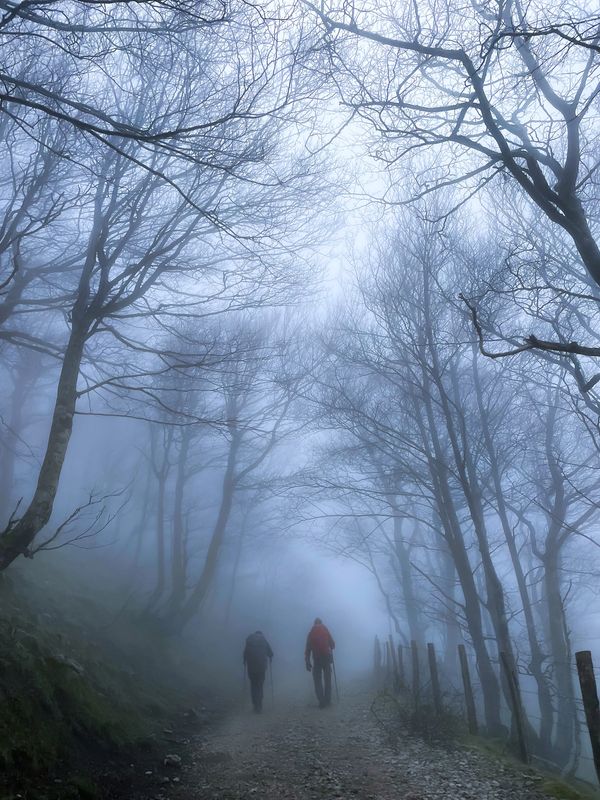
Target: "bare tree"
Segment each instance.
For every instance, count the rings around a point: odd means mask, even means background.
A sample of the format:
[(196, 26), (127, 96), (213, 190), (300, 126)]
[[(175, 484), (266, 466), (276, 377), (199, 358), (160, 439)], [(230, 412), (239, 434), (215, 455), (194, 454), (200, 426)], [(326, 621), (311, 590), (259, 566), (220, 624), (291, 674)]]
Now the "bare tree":
[[(534, 754), (565, 768), (577, 757), (569, 629), (571, 583), (584, 587), (573, 560), (596, 513), (595, 436), (583, 441), (586, 420), (572, 413), (572, 395), (565, 382), (567, 367), (558, 359), (480, 361), (475, 336), (452, 289), (459, 283), (479, 280), (492, 298), (498, 286), (506, 252), (469, 233), (458, 217), (431, 222), (441, 214), (430, 208), (423, 214), (395, 215), (396, 231), (390, 230), (390, 216), (369, 242), (369, 256), (359, 258), (358, 291), (326, 340), (327, 368), (320, 369), (314, 399), (326, 414), (327, 430), (333, 429), (317, 467), (302, 484), (317, 518), (339, 520), (325, 537), (326, 545), (363, 563), (375, 577), (400, 632), (414, 627), (407, 598), (411, 596), (431, 624), (431, 634), (455, 643), (458, 631), (473, 644), (482, 688), (488, 729), (497, 731), (512, 700), (501, 702), (499, 656), (502, 651), (523, 676), (524, 708), (532, 715), (527, 729)], [(553, 312), (580, 301), (565, 290), (562, 300), (544, 288), (545, 305), (527, 294), (526, 270), (520, 271), (522, 304), (530, 303), (531, 317), (560, 325)], [(578, 450), (559, 456), (557, 450), (577, 441)], [(565, 436), (559, 440), (555, 413), (560, 413)], [(572, 549), (562, 562), (557, 541)], [(531, 705), (529, 692), (535, 693), (538, 706)], [(554, 397), (546, 396), (548, 384), (554, 387)], [(568, 513), (562, 497), (574, 504)], [(543, 543), (548, 536), (548, 560)], [(393, 545), (400, 539), (401, 553)]]
[(353, 114), (368, 120), (379, 136), (375, 154), (391, 167), (406, 155), (425, 152), (422, 161), (411, 160), (416, 185), (410, 199), (459, 184), (467, 186), (461, 201), (499, 176), (511, 177), (548, 219), (568, 232), (591, 278), (600, 285), (600, 249), (596, 238), (595, 217), (588, 204), (596, 179), (598, 131), (596, 109), (600, 65), (599, 36), (596, 18), (582, 18), (577, 3), (562, 4), (560, 10), (511, 0), (497, 4), (475, 3), (467, 5), (423, 3), (377, 9), (356, 4), (321, 6), (308, 4), (319, 18), (329, 42), (335, 77), (343, 102)]
[[(117, 146), (93, 151), (80, 179), (93, 180), (93, 193), (85, 193), (73, 225), (79, 236), (65, 239), (66, 257), (74, 267), (59, 275), (62, 296), (68, 298), (68, 329), (62, 352), (56, 399), (48, 441), (33, 498), (0, 539), (0, 568), (4, 568), (27, 549), (50, 517), (71, 434), (78, 398), (100, 395), (107, 401), (128, 392), (156, 400), (147, 384), (148, 376), (181, 367), (178, 353), (160, 354), (157, 337), (177, 319), (196, 316), (213, 299), (212, 313), (268, 301), (279, 303), (300, 278), (299, 271), (289, 270), (292, 253), (296, 255), (311, 215), (291, 225), (288, 213), (297, 190), (302, 187), (307, 203), (316, 187), (306, 158), (288, 154), (280, 159), (277, 149), (286, 121), (246, 112), (238, 117), (236, 135), (232, 135), (233, 122), (214, 127), (210, 121), (194, 141), (197, 155), (204, 149), (203, 161), (178, 172), (176, 181), (164, 177), (178, 163), (179, 155), (160, 149), (147, 154), (145, 145), (134, 136)], [(249, 88), (237, 79), (215, 91), (225, 54), (210, 37), (204, 49), (184, 50), (175, 57), (188, 79), (178, 83), (178, 92), (167, 98), (162, 87), (148, 71), (128, 76), (141, 82), (145, 92), (134, 101), (124, 97), (141, 121), (155, 107), (163, 117), (185, 125), (203, 101), (208, 116), (218, 108), (224, 117)], [(29, 299), (21, 295), (12, 319), (24, 318)], [(197, 80), (197, 69), (205, 69), (215, 82)], [(286, 65), (269, 66), (281, 78)], [(201, 362), (204, 353), (200, 347), (194, 362)], [(263, 181), (265, 170), (273, 177)]]
[(303, 374), (292, 365), (287, 367), (288, 351), (286, 341), (278, 338), (277, 327), (270, 336), (264, 329), (241, 326), (238, 334), (229, 332), (230, 357), (224, 362), (218, 382), (222, 405), (221, 431), (226, 443), (220, 486), (220, 498), (198, 574), (192, 577), (188, 570), (189, 592), (182, 594), (179, 589), (177, 604), (173, 605), (170, 612), (176, 622), (183, 625), (200, 611), (214, 582), (229, 523), (237, 496), (247, 492), (276, 449), (288, 437), (298, 430), (299, 424), (290, 412)]

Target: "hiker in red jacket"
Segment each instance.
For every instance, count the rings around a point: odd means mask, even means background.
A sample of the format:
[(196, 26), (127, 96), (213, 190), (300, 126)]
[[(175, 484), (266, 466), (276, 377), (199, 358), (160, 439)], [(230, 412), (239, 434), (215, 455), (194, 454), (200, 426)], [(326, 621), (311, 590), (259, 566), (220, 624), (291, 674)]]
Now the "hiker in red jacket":
[(316, 618), (307, 638), (305, 652), (306, 669), (313, 672), (314, 687), (319, 703), (319, 708), (325, 708), (331, 704), (331, 692), (332, 652), (335, 647), (335, 643), (329, 631), (320, 618)]

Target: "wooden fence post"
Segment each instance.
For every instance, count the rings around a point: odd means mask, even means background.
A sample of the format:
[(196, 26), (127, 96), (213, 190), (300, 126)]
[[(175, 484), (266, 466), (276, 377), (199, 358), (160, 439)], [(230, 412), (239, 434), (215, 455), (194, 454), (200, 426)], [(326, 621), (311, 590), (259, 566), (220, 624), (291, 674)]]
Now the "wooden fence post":
[(392, 681), (392, 660), (391, 653), (390, 644), (387, 639), (385, 643), (386, 665), (386, 672), (385, 679), (386, 687), (389, 687)]
[(429, 642), (427, 646), (429, 666), (432, 690), (434, 708), (437, 715), (441, 715), (442, 711), (442, 704), (439, 680), (434, 644)]
[(398, 644), (397, 649), (398, 664), (399, 680), (399, 684), (400, 688), (405, 688), (405, 675), (403, 655), (403, 648), (401, 644)]
[(382, 663), (382, 657), (381, 646), (380, 641), (377, 635), (375, 635), (374, 646), (374, 675), (376, 687), (379, 688), (381, 683)]
[(593, 758), (597, 776), (600, 782), (600, 709), (591, 651), (580, 651), (575, 654), (578, 674), (588, 730), (591, 742)]
[(518, 741), (519, 756), (524, 763), (529, 763), (529, 757), (525, 733), (524, 715), (520, 695), (519, 687), (513, 665), (509, 663), (509, 659), (504, 652), (500, 652), (500, 660), (504, 668), (510, 695), (513, 714)]
[(459, 659), (463, 684), (465, 696), (465, 701), (469, 733), (472, 735), (478, 735), (478, 727), (476, 714), (476, 710), (469, 671), (469, 667), (464, 644), (459, 644), (458, 649)]
[(399, 690), (399, 680), (398, 671), (397, 652), (393, 641), (393, 637), (390, 633), (389, 637), (390, 651), (392, 660), (393, 680), (393, 687), (396, 694)]
[(415, 708), (417, 708), (419, 704), (420, 681), (419, 674), (419, 666), (418, 649), (416, 641), (412, 640), (411, 642), (412, 662), (412, 688)]

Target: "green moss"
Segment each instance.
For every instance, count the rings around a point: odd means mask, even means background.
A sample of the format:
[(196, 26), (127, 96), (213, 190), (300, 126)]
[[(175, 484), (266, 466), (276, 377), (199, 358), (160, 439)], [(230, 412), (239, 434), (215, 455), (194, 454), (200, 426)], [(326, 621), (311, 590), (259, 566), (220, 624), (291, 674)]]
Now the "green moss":
[(78, 800), (97, 800), (100, 796), (98, 789), (92, 781), (86, 776), (81, 776), (77, 775), (71, 777), (68, 788), (74, 793), (73, 796)]
[(494, 759), (500, 759), (522, 773), (526, 772), (536, 777), (538, 789), (547, 796), (559, 800), (600, 800), (600, 791), (595, 791), (587, 783), (574, 779), (568, 782), (548, 773), (533, 767), (526, 767), (511, 754), (508, 743), (500, 739), (466, 736), (461, 740), (470, 749), (476, 750)]
[(4, 776), (60, 775), (66, 781), (55, 789), (38, 793), (40, 800), (57, 797), (90, 800), (97, 796), (93, 784), (83, 778), (69, 780), (68, 775), (74, 764), (103, 759), (103, 755), (147, 743), (182, 699), (181, 689), (171, 689), (170, 682), (179, 687), (182, 681), (167, 681), (168, 666), (163, 654), (157, 655), (154, 664), (147, 654), (157, 652), (156, 637), (144, 636), (138, 621), (120, 621), (120, 630), (102, 623), (101, 610), (68, 596), (61, 601), (56, 592), (42, 604), (24, 601), (31, 594), (16, 582), (0, 581), (0, 794), (16, 784)]
[(560, 800), (597, 800), (599, 794), (590, 792), (586, 789), (580, 789), (559, 779), (553, 778), (544, 782), (540, 787), (542, 791), (550, 797)]

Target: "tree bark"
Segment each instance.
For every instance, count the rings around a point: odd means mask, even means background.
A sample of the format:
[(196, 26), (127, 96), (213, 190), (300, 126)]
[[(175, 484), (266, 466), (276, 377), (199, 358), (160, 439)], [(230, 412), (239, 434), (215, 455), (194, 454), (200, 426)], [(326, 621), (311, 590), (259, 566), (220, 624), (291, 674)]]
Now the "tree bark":
[(409, 640), (415, 640), (419, 646), (423, 646), (425, 642), (425, 631), (426, 627), (423, 623), (414, 591), (413, 576), (410, 561), (410, 550), (403, 540), (402, 523), (403, 522), (397, 502), (394, 497), (388, 496), (388, 502), (393, 511), (394, 552), (396, 557), (397, 573), (404, 602), (407, 623), (409, 630)]
[(511, 559), (523, 611), (530, 650), (529, 668), (536, 682), (540, 715), (540, 722), (538, 748), (541, 754), (546, 755), (552, 752), (552, 735), (554, 720), (554, 712), (551, 688), (544, 670), (544, 656), (537, 633), (532, 604), (519, 552), (511, 524), (509, 520), (496, 449), (490, 427), (487, 409), (485, 408), (477, 361), (477, 349), (473, 345), (472, 358), (474, 385), (485, 447), (488, 455), (498, 515)]
[(571, 648), (568, 635), (560, 577), (561, 569), (559, 549), (547, 546), (543, 559), (544, 569), (544, 579), (549, 635), (557, 693), (556, 701), (557, 721), (554, 749), (558, 763), (565, 766), (568, 762), (572, 751), (575, 732), (576, 716), (576, 709), (571, 664)]
[(237, 456), (241, 440), (241, 435), (233, 425), (230, 426), (232, 431), (227, 461), (222, 483), (221, 501), (217, 518), (213, 530), (207, 553), (201, 574), (194, 588), (187, 599), (177, 619), (182, 628), (200, 609), (212, 584), (216, 571), (219, 557), (232, 507), (235, 493), (236, 481), (235, 473), (237, 462)]
[(241, 560), (247, 525), (245, 516), (240, 528), (237, 540), (235, 552), (234, 562), (230, 579), (229, 589), (226, 603), (224, 619), (225, 625), (229, 624), (235, 591), (239, 567)]
[(185, 526), (183, 509), (185, 485), (187, 479), (188, 463), (188, 456), (191, 439), (191, 429), (186, 427), (182, 429), (180, 449), (177, 463), (173, 507), (173, 519), (171, 549), (171, 592), (168, 605), (168, 617), (176, 617), (182, 608), (185, 601), (187, 572), (187, 559), (185, 549)]
[(15, 508), (14, 492), (16, 456), (23, 430), (23, 414), (26, 401), (36, 384), (40, 376), (40, 355), (32, 351), (25, 351), (24, 357), (17, 366), (10, 406), (9, 421), (6, 427), (6, 435), (0, 449), (0, 525), (6, 525)]
[(449, 483), (450, 477), (437, 434), (436, 424), (426, 379), (422, 403), (415, 402), (415, 414), (423, 437), (423, 441), (427, 443), (427, 436), (420, 415), (420, 408), (424, 407), (426, 411), (431, 442), (431, 450), (427, 457), (437, 508), (437, 513), (442, 524), (442, 533), (452, 556), (463, 595), (465, 618), (475, 653), (478, 672), (481, 682), (486, 725), (492, 736), (501, 733), (503, 729), (500, 713), (500, 699), (499, 684), (485, 643), (481, 607), (472, 569), (467, 552)]
[(0, 571), (5, 570), (19, 555), (25, 555), (36, 536), (49, 521), (58, 488), (61, 473), (72, 432), (77, 396), (77, 385), (87, 333), (86, 324), (74, 322), (65, 353), (58, 384), (56, 398), (50, 431), (45, 454), (32, 500), (21, 518), (6, 532), (0, 538)]

